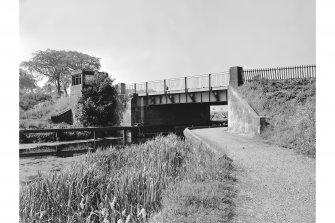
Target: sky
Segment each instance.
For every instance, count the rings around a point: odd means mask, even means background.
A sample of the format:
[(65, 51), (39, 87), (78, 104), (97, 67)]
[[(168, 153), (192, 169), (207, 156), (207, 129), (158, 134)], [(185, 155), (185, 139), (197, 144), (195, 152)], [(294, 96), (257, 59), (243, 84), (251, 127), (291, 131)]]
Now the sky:
[(51, 49), (60, 50), (76, 50), (97, 57), (101, 58), (101, 70), (109, 73), (117, 82), (132, 83), (226, 71), (233, 66), (241, 66), (245, 68), (260, 68), (312, 64), (316, 64), (315, 9), (315, 0), (167, 0), (30, 0), (20, 0), (19, 15), (20, 60), (24, 61), (32, 58), (32, 53), (41, 50)]

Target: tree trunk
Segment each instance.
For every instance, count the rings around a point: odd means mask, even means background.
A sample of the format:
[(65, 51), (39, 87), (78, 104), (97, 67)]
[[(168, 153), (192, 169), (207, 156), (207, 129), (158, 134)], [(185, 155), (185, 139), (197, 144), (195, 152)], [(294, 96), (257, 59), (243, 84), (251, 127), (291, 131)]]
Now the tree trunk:
[(61, 88), (60, 79), (58, 78), (56, 83), (57, 87), (57, 91), (59, 98), (61, 95)]
[(65, 94), (66, 98), (68, 95), (67, 90), (65, 85), (63, 85), (63, 87)]

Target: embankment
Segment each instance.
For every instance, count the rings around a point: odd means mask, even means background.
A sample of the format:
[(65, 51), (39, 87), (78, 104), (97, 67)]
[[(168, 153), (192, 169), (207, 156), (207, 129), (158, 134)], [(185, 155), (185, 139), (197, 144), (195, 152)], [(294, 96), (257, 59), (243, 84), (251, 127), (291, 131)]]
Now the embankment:
[(237, 88), (238, 92), (259, 115), (267, 117), (269, 125), (265, 127), (261, 134), (262, 137), (271, 142), (284, 147), (296, 150), (298, 152), (311, 157), (315, 157), (315, 145), (316, 141), (315, 120), (315, 88), (316, 84), (315, 79), (298, 79), (294, 80), (275, 81), (267, 80), (248, 82)]

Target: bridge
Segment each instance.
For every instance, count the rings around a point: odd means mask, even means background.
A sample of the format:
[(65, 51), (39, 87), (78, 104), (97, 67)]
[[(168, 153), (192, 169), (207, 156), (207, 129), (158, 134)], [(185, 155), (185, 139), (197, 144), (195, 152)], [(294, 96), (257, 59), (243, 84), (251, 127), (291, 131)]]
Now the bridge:
[(182, 103), (192, 103), (215, 102), (222, 101), (226, 99), (226, 94), (220, 95), (222, 92), (222, 90), (227, 90), (229, 79), (228, 80), (229, 71), (217, 73), (200, 75), (185, 77), (170, 79), (146, 82), (140, 83), (130, 84), (126, 84), (126, 90), (125, 88), (127, 94), (136, 94), (143, 98), (149, 96), (148, 105), (167, 104)]
[[(306, 66), (300, 66), (254, 69), (244, 69), (238, 66), (230, 67), (228, 71), (223, 72), (169, 79), (130, 84), (121, 83), (117, 85), (119, 93), (123, 99), (130, 98), (129, 100), (124, 100), (125, 109), (123, 116), (123, 126), (131, 126), (141, 123), (143, 126), (157, 128), (163, 127), (200, 126), (207, 126), (211, 124), (210, 115), (210, 107), (217, 105), (227, 105), (228, 114), (228, 130), (255, 135), (260, 134), (266, 122), (264, 117), (260, 117), (251, 107), (239, 94), (236, 87), (241, 85), (247, 81), (256, 81), (261, 79), (280, 80), (303, 78), (316, 78), (316, 65), (308, 65)], [(90, 75), (94, 75), (94, 71), (79, 71), (72, 74), (71, 97), (72, 105), (74, 105), (82, 90), (85, 86), (85, 81)]]
[(121, 94), (126, 95), (131, 95), (131, 100), (127, 106), (129, 118), (125, 117), (124, 120), (128, 120), (128, 124), (140, 123), (145, 126), (180, 126), (207, 125), (211, 124), (210, 115), (210, 106), (217, 105), (228, 105), (228, 86), (232, 84), (237, 85), (242, 82), (242, 67), (233, 67), (225, 72), (215, 73), (177, 78), (131, 84), (119, 84)]

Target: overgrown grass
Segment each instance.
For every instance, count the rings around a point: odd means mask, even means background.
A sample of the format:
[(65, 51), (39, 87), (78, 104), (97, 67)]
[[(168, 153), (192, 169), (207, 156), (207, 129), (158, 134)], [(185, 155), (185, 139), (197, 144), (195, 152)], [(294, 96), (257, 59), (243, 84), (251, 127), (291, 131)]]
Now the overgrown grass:
[(65, 110), (70, 107), (70, 97), (65, 97), (61, 98), (44, 101), (36, 105), (31, 109), (26, 111), (22, 111), (20, 114), (20, 119), (33, 119), (50, 120), (51, 115), (56, 114)]
[(164, 137), (160, 136), (153, 140), (140, 145), (133, 145), (122, 150), (114, 149), (85, 156), (81, 161), (74, 164), (70, 169), (57, 173), (51, 173), (36, 180), (27, 185), (20, 186), (20, 222), (148, 222), (173, 222), (227, 222), (232, 218), (234, 207), (232, 201), (235, 193), (232, 188), (233, 180), (231, 176), (232, 167), (229, 161), (204, 148), (195, 147), (174, 135)]
[(269, 117), (269, 125), (261, 136), (281, 146), (293, 149), (301, 153), (311, 157), (315, 157), (316, 130), (315, 129), (315, 79), (299, 79), (297, 80), (275, 81), (265, 80), (246, 83), (238, 88), (240, 92), (243, 96), (256, 111), (259, 115)]

